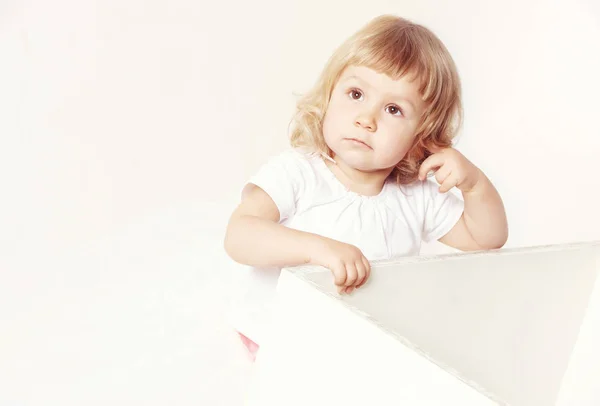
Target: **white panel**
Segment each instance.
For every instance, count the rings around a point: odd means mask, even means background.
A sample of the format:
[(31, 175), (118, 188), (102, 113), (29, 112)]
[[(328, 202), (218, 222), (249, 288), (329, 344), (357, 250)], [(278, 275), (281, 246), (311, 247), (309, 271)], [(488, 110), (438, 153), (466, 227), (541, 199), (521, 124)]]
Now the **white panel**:
[[(578, 340), (572, 354), (568, 370), (564, 377), (558, 399), (558, 405), (563, 406), (575, 405), (580, 406), (596, 406), (600, 404), (600, 352), (597, 347), (600, 342), (600, 278), (597, 277), (591, 299), (588, 305), (585, 317), (580, 330)], [(600, 274), (600, 256), (596, 263), (596, 271)]]
[[(423, 258), (409, 258), (375, 266), (370, 282), (354, 295), (341, 297), (335, 293), (330, 272), (314, 267), (295, 268), (280, 281), (281, 308), (272, 339), (263, 345), (259, 368), (259, 387), (278, 400), (279, 390), (286, 392), (288, 378), (301, 379), (310, 386), (326, 376), (342, 376), (346, 379), (364, 370), (377, 378), (361, 385), (372, 385), (366, 393), (385, 393), (389, 373), (396, 374), (402, 382), (410, 382), (409, 387), (429, 386), (431, 392), (441, 393), (438, 384), (414, 372), (425, 362), (469, 384), (496, 401), (514, 405), (554, 405), (585, 315), (587, 332), (581, 338), (578, 361), (572, 365), (573, 373), (583, 374), (562, 396), (579, 399), (597, 396), (587, 384), (597, 378), (597, 364), (586, 360), (597, 360), (599, 353), (591, 344), (597, 331), (593, 329), (598, 299), (589, 300), (599, 272), (600, 244), (579, 244)], [(420, 393), (409, 403), (428, 401), (432, 405), (437, 401)], [(338, 392), (325, 385), (320, 389), (326, 397)], [(316, 400), (308, 393), (303, 400)], [(406, 355), (409, 349), (413, 352), (416, 358)], [(463, 396), (457, 392), (446, 396)]]
[(491, 400), (402, 343), (398, 338), (348, 308), (334, 298), (319, 291), (309, 284), (285, 270), (281, 276), (279, 288), (281, 294), (279, 311), (276, 317), (277, 323), (270, 339), (262, 346), (257, 360), (255, 380), (247, 399), (246, 405), (382, 405), (391, 404), (422, 405), (494, 405)]
[[(440, 362), (450, 366), (468, 378), (473, 379), (511, 404), (545, 405), (555, 401), (597, 274), (598, 245), (582, 245), (530, 249), (508, 250), (493, 253), (456, 255), (429, 259), (407, 259), (398, 263), (378, 266), (370, 283), (362, 292), (342, 300), (368, 314), (380, 323), (402, 335)], [(333, 293), (331, 278), (327, 273), (313, 273), (309, 278)]]

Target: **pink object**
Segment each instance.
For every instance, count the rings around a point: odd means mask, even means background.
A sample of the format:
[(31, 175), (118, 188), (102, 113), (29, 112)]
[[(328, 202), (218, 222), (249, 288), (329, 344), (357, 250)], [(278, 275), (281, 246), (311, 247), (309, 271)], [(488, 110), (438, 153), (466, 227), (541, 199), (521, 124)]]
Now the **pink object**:
[(258, 344), (257, 344), (251, 340), (249, 338), (238, 332), (239, 335), (243, 343), (246, 347), (248, 351), (249, 355), (253, 362), (256, 358), (256, 354), (259, 348)]

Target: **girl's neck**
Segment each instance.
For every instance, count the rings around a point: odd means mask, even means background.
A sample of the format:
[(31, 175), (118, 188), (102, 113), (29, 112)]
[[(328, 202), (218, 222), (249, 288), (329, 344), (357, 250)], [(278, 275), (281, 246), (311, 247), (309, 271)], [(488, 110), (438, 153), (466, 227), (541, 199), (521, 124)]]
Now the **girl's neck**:
[(360, 195), (367, 196), (375, 196), (380, 194), (386, 181), (392, 170), (388, 169), (370, 172), (365, 172), (351, 167), (338, 157), (334, 155), (333, 162), (329, 160), (325, 159), (326, 164), (338, 180), (349, 190)]

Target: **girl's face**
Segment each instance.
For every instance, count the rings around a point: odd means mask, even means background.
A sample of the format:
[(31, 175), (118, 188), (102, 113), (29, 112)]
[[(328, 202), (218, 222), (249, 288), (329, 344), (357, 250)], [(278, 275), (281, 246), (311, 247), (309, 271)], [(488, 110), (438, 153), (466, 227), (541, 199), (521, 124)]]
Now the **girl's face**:
[(398, 80), (394, 80), (369, 68), (360, 66), (350, 66), (343, 72), (333, 90), (323, 123), (323, 133), (325, 141), (335, 155), (333, 159), (341, 159), (350, 167), (365, 172), (391, 171), (402, 159), (413, 144), (416, 130), (425, 107), (418, 90), (418, 82), (410, 81), (407, 75)]

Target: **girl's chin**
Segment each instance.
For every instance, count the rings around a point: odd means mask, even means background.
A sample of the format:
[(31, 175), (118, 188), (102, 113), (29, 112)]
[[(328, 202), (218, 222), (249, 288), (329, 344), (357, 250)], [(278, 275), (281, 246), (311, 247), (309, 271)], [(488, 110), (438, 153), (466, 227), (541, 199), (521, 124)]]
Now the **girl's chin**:
[(362, 172), (380, 172), (391, 171), (393, 168), (393, 166), (389, 168), (382, 166), (377, 165), (370, 159), (365, 159), (365, 157), (358, 156), (354, 154), (346, 154), (348, 153), (338, 154), (334, 153), (333, 159), (339, 164), (340, 162), (351, 168), (358, 170)]

